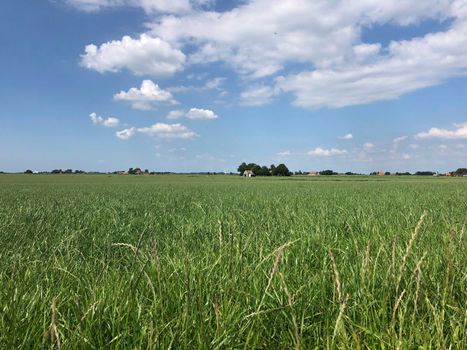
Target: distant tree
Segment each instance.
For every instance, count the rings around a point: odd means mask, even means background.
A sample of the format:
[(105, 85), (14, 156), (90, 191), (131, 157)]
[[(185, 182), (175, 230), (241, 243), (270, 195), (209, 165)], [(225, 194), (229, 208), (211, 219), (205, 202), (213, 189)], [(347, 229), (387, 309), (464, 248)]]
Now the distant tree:
[(66, 170), (62, 172), (65, 174), (72, 174), (73, 172), (73, 170), (71, 169), (66, 169)]
[(392, 174), (391, 173), (387, 171), (388, 172), (385, 172), (386, 177), (387, 176)]
[(53, 174), (61, 174), (62, 172), (62, 170), (60, 169), (55, 169), (50, 172)]
[(128, 173), (128, 174), (133, 175), (137, 175), (142, 173), (141, 169), (137, 167), (138, 168), (129, 168)]
[(258, 170), (255, 174), (255, 175), (260, 176), (271, 176), (271, 175), (267, 166), (263, 166), (258, 169)]
[(149, 174), (149, 170), (147, 169), (145, 169), (144, 172), (145, 174)]
[(408, 176), (412, 174), (409, 172), (396, 172), (395, 174), (398, 176)]
[(458, 176), (462, 176), (467, 175), (467, 168), (459, 168), (453, 173)]
[(337, 173), (332, 170), (331, 170), (327, 169), (329, 170), (324, 170), (319, 172), (320, 175), (330, 176), (331, 175), (337, 175)]
[(25, 172), (24, 170), (24, 174), (33, 174), (33, 171), (29, 169), (28, 168)]
[(247, 165), (247, 169), (253, 171), (253, 173), (257, 174), (261, 172), (261, 168), (258, 164), (254, 163), (250, 163)]
[(417, 171), (415, 174), (415, 175), (420, 176), (432, 176), (436, 173), (435, 172), (429, 171)]
[(249, 169), (248, 168), (248, 167), (246, 163), (244, 162), (243, 162), (239, 165), (238, 169), (237, 169), (241, 176), (242, 174), (243, 176), (244, 171)]
[(269, 168), (271, 175), (274, 175), (275, 177), (275, 172), (276, 166), (273, 164), (271, 164)]
[(291, 172), (289, 170), (286, 165), (281, 163), (276, 167), (275, 167), (273, 175), (278, 176), (290, 176), (291, 174)]

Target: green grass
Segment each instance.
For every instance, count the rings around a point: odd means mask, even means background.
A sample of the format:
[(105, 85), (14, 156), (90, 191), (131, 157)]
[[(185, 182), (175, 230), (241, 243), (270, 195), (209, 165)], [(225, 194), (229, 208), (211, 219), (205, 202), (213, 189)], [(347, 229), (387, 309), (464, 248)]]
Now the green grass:
[(402, 348), (466, 349), (467, 343), (467, 252), (465, 227), (467, 222), (467, 180), (462, 178), (372, 177), (308, 177), (244, 179), (232, 176), (210, 176), (0, 175), (0, 347), (6, 349), (54, 348), (227, 349)]

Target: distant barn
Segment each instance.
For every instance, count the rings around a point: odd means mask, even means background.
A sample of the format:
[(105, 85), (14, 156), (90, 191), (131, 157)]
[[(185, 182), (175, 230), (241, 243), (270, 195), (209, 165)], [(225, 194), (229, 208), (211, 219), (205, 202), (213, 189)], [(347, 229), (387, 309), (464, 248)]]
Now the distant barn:
[(245, 170), (243, 173), (243, 177), (247, 177), (252, 178), (250, 177), (255, 177), (255, 175), (253, 171), (251, 170)]

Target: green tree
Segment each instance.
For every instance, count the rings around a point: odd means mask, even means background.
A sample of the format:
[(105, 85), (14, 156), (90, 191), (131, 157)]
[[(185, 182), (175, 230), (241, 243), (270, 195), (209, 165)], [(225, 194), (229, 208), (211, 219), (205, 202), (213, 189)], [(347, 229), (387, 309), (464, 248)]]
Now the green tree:
[(271, 176), (271, 174), (268, 167), (266, 166), (262, 166), (261, 169), (260, 175), (263, 176)]
[(275, 167), (273, 175), (278, 176), (290, 176), (291, 174), (291, 173), (285, 164), (282, 163)]
[(243, 175), (244, 171), (249, 169), (248, 168), (248, 167), (246, 163), (244, 162), (242, 162), (239, 166), (237, 170), (240, 174), (241, 175)]
[(331, 170), (327, 169), (329, 170), (324, 170), (319, 172), (320, 175), (337, 175), (337, 173), (332, 170)]

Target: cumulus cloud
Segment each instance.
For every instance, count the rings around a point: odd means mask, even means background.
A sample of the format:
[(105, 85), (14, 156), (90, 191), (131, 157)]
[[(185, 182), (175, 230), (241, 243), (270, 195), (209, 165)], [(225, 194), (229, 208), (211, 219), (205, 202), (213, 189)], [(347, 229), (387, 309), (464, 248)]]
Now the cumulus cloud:
[(174, 124), (156, 123), (150, 126), (136, 129), (138, 132), (150, 136), (167, 139), (177, 139), (175, 138), (184, 139), (192, 139), (198, 136), (197, 134), (183, 125), (178, 123)]
[(359, 64), (353, 60), (334, 67), (325, 67), (310, 71), (305, 71), (279, 78), (277, 82), (279, 88), (286, 92), (292, 92), (295, 96), (295, 105), (310, 108), (330, 107), (335, 108), (368, 103), (376, 101), (396, 99), (405, 94), (423, 88), (439, 84), (449, 78), (467, 74), (467, 20), (465, 21), (455, 21), (452, 27), (445, 32), (431, 33), (423, 37), (406, 41), (392, 42), (387, 49), (387, 53), (375, 57), (372, 61)]
[(432, 128), (427, 131), (419, 132), (421, 133), (416, 134), (415, 138), (422, 139), (436, 138), (439, 139), (467, 139), (467, 123), (460, 124), (455, 124), (455, 129), (452, 130), (439, 128)]
[(394, 148), (397, 148), (399, 145), (401, 143), (407, 139), (409, 137), (404, 135), (404, 136), (397, 137), (393, 139), (393, 144)]
[(205, 82), (204, 85), (190, 85), (188, 86), (182, 85), (170, 87), (166, 90), (173, 92), (183, 92), (198, 91), (198, 92), (210, 90), (217, 90), (222, 92), (225, 90), (221, 88), (221, 87), (225, 81), (227, 79), (223, 77), (217, 77), (210, 79)]
[(143, 80), (140, 89), (134, 87), (125, 92), (126, 91), (121, 91), (113, 96), (114, 100), (119, 101), (125, 101), (131, 103), (132, 107), (136, 109), (147, 110), (153, 109), (157, 106), (161, 104), (165, 105), (169, 104), (170, 105), (177, 104), (177, 101), (173, 97), (171, 93), (162, 89), (156, 84), (149, 80)]
[(116, 127), (118, 126), (120, 122), (118, 118), (114, 117), (102, 118), (104, 117), (99, 116), (94, 112), (92, 112), (89, 116), (93, 124), (97, 125), (101, 125), (109, 128)]
[(287, 151), (278, 152), (277, 155), (280, 157), (286, 157), (291, 155), (291, 152), (287, 150)]
[(241, 100), (242, 104), (249, 106), (259, 106), (267, 104), (271, 102), (273, 97), (275, 93), (273, 88), (269, 86), (263, 85), (261, 86), (254, 86), (250, 87), (246, 90), (241, 93)]
[(334, 148), (328, 149), (324, 149), (320, 147), (318, 147), (314, 149), (309, 151), (308, 154), (313, 156), (322, 157), (327, 157), (343, 155), (347, 154), (347, 150), (343, 149), (338, 149)]
[(116, 132), (116, 136), (121, 139), (123, 140), (127, 140), (132, 137), (135, 133), (136, 132), (136, 128), (134, 127), (130, 127)]
[(97, 11), (105, 8), (112, 7), (122, 6), (141, 7), (145, 12), (150, 13), (160, 12), (163, 13), (182, 13), (191, 11), (190, 1), (186, 0), (66, 0), (68, 4), (69, 4), (80, 10), (91, 12)]
[(348, 133), (340, 137), (338, 138), (344, 140), (349, 140), (353, 139), (353, 135), (350, 133)]
[[(123, 140), (127, 140), (132, 137), (137, 133), (144, 134), (153, 137), (164, 139), (192, 139), (198, 136), (195, 132), (183, 125), (178, 123), (174, 124), (159, 123), (155, 123), (155, 124), (145, 127), (138, 128), (134, 127), (127, 128), (120, 131), (116, 132), (117, 137)], [(156, 150), (160, 148), (160, 146), (156, 146)]]
[(185, 111), (179, 110), (173, 110), (169, 112), (166, 117), (169, 119), (178, 119), (183, 117), (186, 113)]
[(191, 108), (186, 114), (187, 119), (217, 119), (218, 117), (219, 116), (212, 111), (213, 110), (195, 108)]
[(369, 142), (368, 142), (364, 144), (363, 145), (363, 149), (366, 150), (370, 150), (374, 148), (374, 144)]
[(156, 37), (152, 37), (146, 34), (142, 34), (138, 39), (134, 39), (128, 36), (124, 36), (121, 40), (116, 40), (105, 43), (99, 46), (92, 44), (85, 46), (85, 52), (81, 57), (81, 64), (86, 68), (95, 70), (101, 73), (110, 72), (117, 72), (123, 69), (127, 69), (137, 75), (165, 76), (173, 74), (183, 68), (185, 63), (185, 56), (183, 52), (174, 48), (168, 43)]
[(167, 114), (167, 118), (170, 119), (177, 119), (185, 117), (186, 118), (191, 119), (206, 120), (210, 120), (217, 119), (218, 115), (213, 111), (208, 109), (192, 108), (190, 110), (186, 112), (181, 110), (175, 110), (171, 111)]
[(197, 44), (197, 50), (189, 56), (192, 63), (202, 63), (220, 61), (226, 62), (240, 72), (253, 77), (263, 77), (277, 73), (289, 62), (310, 63), (319, 68), (341, 63), (350, 57), (360, 59), (377, 55), (380, 51), (377, 44), (359, 44), (361, 28), (368, 25), (392, 22), (402, 25), (414, 23), (425, 18), (439, 18), (449, 11), (448, 1), (427, 0), (422, 3), (417, 1), (391, 2), (361, 0), (353, 1), (351, 8), (345, 0), (336, 1), (318, 0), (314, 1), (302, 0), (285, 1), (281, 0), (251, 0), (244, 4), (224, 13), (212, 12), (197, 12), (178, 17), (166, 16), (152, 24), (152, 32), (168, 41), (181, 43), (188, 42)]
[[(162, 14), (152, 17), (152, 22), (146, 24), (147, 32), (137, 39), (127, 37), (98, 46), (88, 45), (82, 59), (83, 66), (102, 72), (112, 72), (127, 69), (136, 74), (169, 75), (181, 70), (187, 64), (204, 66), (214, 62), (221, 62), (231, 67), (249, 82), (271, 76), (272, 87), (256, 81), (241, 94), (241, 102), (247, 105), (262, 105), (268, 103), (279, 93), (288, 93), (293, 95), (295, 105), (310, 109), (323, 108), (337, 108), (399, 98), (403, 95), (423, 88), (440, 84), (449, 78), (467, 75), (467, 3), (463, 0), (423, 0), (390, 1), (354, 0), (351, 7), (346, 0), (329, 1), (325, 0), (250, 0), (224, 12), (198, 10), (187, 0), (68, 0), (72, 2), (87, 4), (90, 8), (125, 5), (142, 7), (148, 11), (158, 11)], [(362, 32), (373, 26), (383, 25), (408, 26), (429, 19), (438, 21), (449, 20), (447, 29), (406, 40), (394, 41), (387, 45), (362, 42)], [(180, 91), (193, 88), (181, 86)]]

